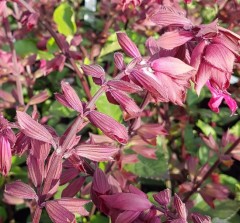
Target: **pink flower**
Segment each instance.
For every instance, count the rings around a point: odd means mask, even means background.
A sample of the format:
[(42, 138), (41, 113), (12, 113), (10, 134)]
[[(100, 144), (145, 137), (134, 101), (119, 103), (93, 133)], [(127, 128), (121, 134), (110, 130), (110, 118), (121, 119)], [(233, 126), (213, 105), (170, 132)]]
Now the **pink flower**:
[(0, 171), (5, 177), (9, 172), (11, 167), (11, 163), (12, 155), (11, 149), (13, 146), (16, 140), (16, 138), (14, 134), (9, 125), (8, 121), (2, 116), (0, 116)]
[(212, 85), (209, 80), (206, 85), (208, 87), (212, 94), (212, 96), (208, 104), (212, 111), (216, 112), (217, 114), (219, 111), (219, 107), (223, 100), (225, 100), (226, 103), (230, 109), (232, 114), (233, 115), (236, 111), (238, 107), (236, 102), (235, 100), (231, 98), (230, 94), (225, 90), (221, 90), (214, 87)]

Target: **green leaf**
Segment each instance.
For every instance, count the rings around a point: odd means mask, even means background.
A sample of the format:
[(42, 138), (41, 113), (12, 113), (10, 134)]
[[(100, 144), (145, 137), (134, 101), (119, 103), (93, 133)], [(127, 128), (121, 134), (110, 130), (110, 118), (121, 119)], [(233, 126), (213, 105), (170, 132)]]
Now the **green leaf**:
[(0, 219), (2, 219), (4, 223), (4, 221), (5, 221), (7, 217), (7, 213), (6, 209), (2, 206), (0, 206)]
[(24, 156), (19, 157), (17, 156), (13, 156), (12, 159), (12, 167), (15, 166), (17, 166), (25, 162), (26, 161), (26, 157)]
[[(122, 112), (119, 106), (118, 105), (110, 104), (107, 99), (105, 94), (102, 94), (98, 99), (96, 103), (96, 108), (97, 106), (98, 111), (110, 116), (116, 120), (116, 121), (120, 122), (122, 119)], [(91, 94), (94, 95), (100, 87), (94, 83), (93, 84), (92, 78), (89, 78), (89, 82), (91, 87)]]
[[(201, 199), (201, 201), (195, 205), (194, 210), (195, 211), (203, 214), (208, 215), (214, 219), (215, 218), (219, 219), (219, 222), (222, 222), (222, 220), (229, 220), (236, 215), (240, 208), (240, 202), (238, 201), (233, 200), (215, 201), (215, 209), (213, 209), (210, 207)], [(230, 220), (229, 222), (231, 222)]]
[(236, 185), (238, 184), (238, 180), (233, 177), (223, 174), (220, 174), (220, 182), (224, 185), (225, 185), (233, 192), (235, 192)]
[(52, 36), (47, 42), (47, 46), (46, 46), (49, 53), (54, 53), (59, 50), (59, 49), (56, 43), (54, 38)]
[(57, 117), (72, 118), (76, 116), (76, 112), (75, 111), (64, 106), (58, 102), (56, 101), (54, 101), (51, 106), (49, 111), (50, 115), (51, 115), (56, 118)]
[(74, 12), (71, 6), (67, 3), (62, 3), (56, 8), (53, 15), (53, 19), (54, 21), (57, 25), (58, 32), (66, 36), (73, 35), (75, 34), (77, 29), (75, 21)]
[(193, 126), (189, 124), (187, 124), (184, 130), (184, 143), (189, 153), (193, 154), (193, 155), (197, 153), (198, 149), (196, 146), (195, 137), (193, 133)]
[(196, 125), (202, 130), (202, 132), (207, 136), (211, 135), (210, 134), (216, 139), (216, 130), (215, 132), (214, 128), (200, 120), (199, 119)]
[(38, 50), (36, 46), (36, 41), (35, 41), (31, 39), (24, 39), (22, 40), (17, 40), (14, 44), (14, 45), (17, 55), (22, 56), (22, 57), (25, 56), (32, 54), (37, 54)]
[(100, 58), (108, 54), (121, 49), (121, 48), (117, 40), (117, 37), (115, 32), (114, 34), (112, 34), (109, 36), (107, 41), (103, 48), (101, 50), (99, 57)]
[(90, 220), (90, 223), (109, 223), (109, 219), (106, 217), (98, 213), (97, 214), (92, 216)]
[(139, 160), (139, 162), (138, 163), (130, 164), (125, 165), (124, 169), (135, 174), (140, 177), (145, 178), (151, 178), (160, 179), (165, 178), (163, 179), (168, 179), (169, 175), (168, 168), (168, 152), (165, 148), (165, 146), (163, 146), (164, 140), (163, 138), (159, 137), (157, 141), (157, 150), (156, 152), (157, 160), (149, 159), (144, 157), (140, 155), (138, 156)]
[(232, 134), (236, 135), (234, 136), (240, 137), (240, 122), (237, 122), (230, 130), (229, 132)]

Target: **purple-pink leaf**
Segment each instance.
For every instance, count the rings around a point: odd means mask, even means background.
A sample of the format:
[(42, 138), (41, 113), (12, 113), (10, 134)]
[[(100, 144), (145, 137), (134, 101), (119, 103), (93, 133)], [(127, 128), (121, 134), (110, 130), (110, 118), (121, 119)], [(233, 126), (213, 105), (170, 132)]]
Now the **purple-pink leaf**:
[[(53, 153), (50, 158), (49, 161), (47, 168), (48, 166), (46, 173), (46, 177), (43, 188), (42, 192), (43, 196), (51, 192), (50, 191), (53, 187), (56, 193), (57, 188), (54, 186), (58, 186), (59, 181), (62, 170), (62, 160), (61, 155)], [(51, 191), (52, 194), (54, 191)]]
[(185, 205), (181, 200), (177, 194), (174, 195), (174, 199), (173, 203), (174, 201), (174, 206), (177, 212), (182, 219), (186, 220), (187, 218), (187, 210)]
[(141, 56), (141, 55), (137, 47), (133, 41), (128, 37), (126, 33), (122, 32), (117, 32), (117, 38), (120, 45), (123, 50), (129, 57), (136, 58), (140, 58)]
[(36, 95), (32, 97), (28, 103), (29, 105), (33, 105), (41, 103), (48, 99), (49, 97), (47, 90), (45, 90)]
[(170, 50), (176, 47), (180, 46), (184, 44), (193, 38), (195, 36), (191, 33), (193, 32), (185, 31), (181, 31), (175, 30), (173, 31), (164, 33), (164, 34), (160, 36), (160, 37), (157, 41), (158, 46), (164, 49)]
[(94, 173), (92, 186), (92, 190), (100, 194), (106, 194), (111, 188), (109, 184), (106, 176), (102, 170), (98, 168), (97, 168)]
[(24, 134), (31, 138), (39, 140), (45, 142), (55, 145), (54, 139), (47, 129), (42, 125), (38, 123), (38, 122), (34, 120), (27, 114), (25, 112), (17, 111), (17, 116), (18, 122)]
[(70, 183), (69, 184), (63, 191), (61, 196), (64, 197), (73, 197), (79, 192), (85, 181), (85, 177), (78, 177), (78, 178), (74, 180)]
[(90, 213), (84, 208), (84, 204), (85, 205), (90, 202), (90, 200), (86, 200), (75, 198), (62, 198), (58, 200), (56, 200), (61, 206), (65, 208), (69, 211), (73, 213), (75, 213), (79, 214), (83, 216), (86, 216)]
[(211, 223), (211, 218), (208, 216), (202, 215), (198, 213), (193, 213), (192, 212), (191, 217), (194, 223)]
[(134, 222), (135, 219), (139, 216), (141, 212), (139, 211), (125, 211), (121, 213), (120, 213), (117, 218), (115, 222), (116, 223), (130, 223)]
[(93, 110), (92, 112), (91, 110), (87, 116), (90, 122), (97, 127), (102, 130), (103, 133), (109, 137), (117, 141), (122, 144), (126, 144), (128, 141), (128, 134), (126, 128), (121, 124), (116, 121), (112, 118), (111, 117), (99, 112)]
[(0, 131), (1, 135), (0, 133), (0, 171), (5, 177), (9, 172), (11, 167), (12, 157), (11, 146), (9, 141), (5, 135), (4, 137)]
[(81, 67), (85, 74), (89, 76), (92, 76), (93, 78), (94, 83), (99, 84), (97, 85), (101, 85), (104, 81), (105, 77), (105, 72), (103, 68), (100, 65), (94, 64), (90, 65), (82, 65)]
[(76, 222), (74, 214), (73, 214), (65, 208), (58, 203), (58, 201), (57, 201), (53, 200), (55, 201), (50, 201), (46, 202), (46, 209), (49, 216), (54, 223), (72, 223)]
[(153, 196), (154, 200), (158, 202), (161, 205), (165, 206), (169, 204), (171, 199), (171, 191), (168, 189), (164, 189), (166, 190), (161, 191), (157, 194), (154, 194)]
[(44, 160), (37, 159), (37, 158), (31, 155), (29, 155), (27, 161), (28, 169), (28, 173), (31, 180), (34, 186), (37, 187), (41, 186), (44, 175)]
[(105, 145), (87, 144), (83, 144), (81, 145), (76, 147), (75, 149), (75, 153), (80, 156), (95, 161), (100, 162), (104, 161), (108, 161), (113, 160), (113, 156), (119, 151), (119, 149), (115, 147)]
[(37, 196), (34, 190), (28, 185), (20, 181), (15, 181), (17, 182), (10, 183), (6, 185), (5, 189), (5, 193), (7, 193), (7, 194), (18, 198), (27, 199), (36, 199), (37, 197)]
[(171, 8), (163, 8), (159, 10), (150, 17), (151, 21), (158, 25), (162, 27), (170, 26), (185, 27), (191, 27), (192, 25), (191, 21), (178, 12), (175, 11)]
[(151, 64), (152, 69), (155, 71), (163, 73), (166, 73), (173, 77), (178, 75), (187, 73), (193, 70), (194, 70), (194, 68), (188, 65), (179, 59), (172, 57), (164, 57), (153, 61)]
[(63, 81), (61, 82), (61, 86), (63, 93), (63, 94), (65, 97), (65, 99), (71, 107), (73, 109), (77, 111), (81, 114), (83, 114), (83, 109), (82, 104), (77, 94), (73, 88), (69, 85), (69, 83)]
[(143, 197), (137, 194), (131, 193), (116, 193), (118, 194), (110, 195), (103, 195), (99, 197), (102, 199), (103, 199), (104, 203), (108, 206), (112, 208), (113, 208), (125, 211), (127, 210), (132, 211), (143, 211), (148, 209), (151, 208), (152, 204), (151, 203), (147, 198), (143, 198)]
[(69, 182), (77, 176), (78, 176), (79, 172), (78, 170), (72, 167), (73, 168), (69, 168), (63, 171), (60, 178), (60, 185), (64, 185), (65, 184), (68, 182)]
[(137, 85), (136, 84), (121, 80), (109, 80), (107, 83), (107, 85), (116, 89), (129, 93), (133, 93), (137, 92), (142, 91), (142, 88)]
[(223, 45), (219, 44), (211, 44), (206, 47), (204, 59), (213, 66), (218, 69), (225, 72), (231, 73), (232, 71), (235, 58), (234, 54), (228, 49)]
[[(106, 95), (108, 96), (110, 95), (114, 100), (115, 101), (120, 105), (123, 110), (127, 112), (127, 116), (124, 117), (124, 120), (127, 120), (138, 117), (140, 116), (141, 112), (140, 108), (136, 105), (135, 101), (129, 97), (128, 96), (127, 94), (121, 91), (117, 90), (115, 90), (111, 89), (110, 91), (109, 89)], [(111, 102), (110, 99), (109, 101)]]

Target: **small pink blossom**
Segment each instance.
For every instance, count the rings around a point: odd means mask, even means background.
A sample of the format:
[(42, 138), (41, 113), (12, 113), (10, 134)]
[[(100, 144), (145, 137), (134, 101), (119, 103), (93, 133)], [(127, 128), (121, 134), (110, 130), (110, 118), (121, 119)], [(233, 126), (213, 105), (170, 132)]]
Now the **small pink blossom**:
[(208, 104), (212, 111), (216, 112), (217, 114), (219, 111), (219, 107), (223, 100), (225, 101), (231, 111), (232, 116), (236, 111), (238, 107), (236, 102), (235, 100), (231, 98), (230, 94), (225, 90), (221, 90), (216, 88), (211, 85), (210, 81), (208, 81), (206, 85), (208, 87), (212, 94), (212, 96)]

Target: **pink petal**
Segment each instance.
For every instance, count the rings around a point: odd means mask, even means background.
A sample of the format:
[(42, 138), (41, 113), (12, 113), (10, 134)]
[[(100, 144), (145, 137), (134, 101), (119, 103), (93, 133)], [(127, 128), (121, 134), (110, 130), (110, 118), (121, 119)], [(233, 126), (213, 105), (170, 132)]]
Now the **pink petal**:
[(174, 206), (177, 212), (182, 219), (186, 220), (187, 218), (187, 210), (185, 205), (181, 200), (177, 194), (175, 194), (174, 197)]
[(62, 90), (66, 100), (71, 107), (73, 109), (77, 111), (81, 114), (83, 114), (83, 109), (82, 104), (77, 94), (73, 88), (69, 85), (69, 83), (62, 81), (61, 84)]
[(169, 102), (168, 101), (167, 93), (165, 91), (165, 89), (162, 84), (152, 72), (147, 70), (141, 71), (137, 70), (133, 70), (130, 77), (132, 78), (131, 76), (139, 82), (151, 95), (154, 99), (165, 102)]
[(58, 200), (56, 200), (61, 206), (65, 208), (69, 211), (73, 213), (75, 213), (79, 214), (83, 216), (86, 216), (90, 213), (84, 208), (84, 204), (85, 205), (90, 202), (90, 200), (86, 200), (75, 198), (62, 198)]
[(233, 99), (232, 99), (230, 95), (225, 94), (224, 97), (224, 99), (226, 103), (230, 109), (232, 113), (232, 115), (237, 111), (238, 107), (236, 101)]
[(147, 199), (148, 197), (146, 194), (136, 187), (131, 184), (129, 186), (129, 192), (135, 194), (136, 194), (142, 197)]
[(186, 31), (182, 31), (174, 30), (175, 31), (166, 32), (162, 35), (160, 37), (157, 41), (158, 46), (164, 49), (170, 50), (176, 47), (180, 46), (184, 44), (193, 38), (195, 36), (191, 33), (193, 32)]
[(34, 120), (27, 114), (25, 112), (17, 111), (17, 116), (18, 122), (24, 134), (32, 138), (55, 145), (55, 144), (54, 140), (52, 136), (45, 127)]
[(32, 223), (39, 223), (41, 217), (42, 211), (42, 209), (38, 206), (37, 206), (33, 214), (32, 221)]
[(121, 80), (109, 80), (107, 83), (107, 85), (122, 91), (129, 93), (135, 93), (143, 90), (142, 89), (142, 88), (137, 85), (136, 84)]
[(202, 62), (196, 75), (196, 82), (195, 89), (198, 95), (200, 95), (200, 92), (202, 88), (210, 78), (211, 76), (211, 67), (207, 64), (204, 62)]
[(219, 44), (211, 44), (207, 46), (205, 51), (205, 55), (204, 59), (209, 63), (216, 68), (226, 72), (231, 73), (232, 71), (235, 58), (234, 54), (223, 45)]
[(28, 185), (20, 181), (15, 181), (15, 182), (7, 184), (5, 188), (5, 193), (7, 193), (7, 194), (18, 198), (27, 199), (36, 199), (37, 197), (37, 196), (34, 190)]
[(124, 62), (123, 54), (118, 52), (117, 52), (115, 53), (114, 54), (114, 63), (116, 67), (120, 70), (122, 70), (126, 68), (126, 66)]
[(219, 107), (222, 102), (223, 98), (223, 96), (220, 96), (216, 97), (212, 97), (208, 103), (208, 105), (211, 109), (213, 111), (217, 113), (219, 113)]
[(204, 40), (200, 42), (194, 49), (191, 56), (191, 60), (190, 65), (196, 69), (197, 70), (198, 70), (204, 53), (204, 51), (207, 45), (207, 41)]
[(218, 34), (218, 19), (215, 19), (212, 23), (206, 24), (202, 24), (197, 27), (201, 29), (199, 31), (196, 35), (196, 37), (199, 37), (204, 38), (202, 37), (208, 35), (206, 34), (214, 35)]
[(182, 61), (176, 58), (172, 57), (164, 57), (153, 61), (151, 64), (151, 66), (153, 70), (158, 72), (170, 74), (170, 75), (175, 76), (182, 74), (187, 73), (193, 70), (194, 68), (186, 64)]
[(133, 41), (132, 43), (132, 40), (125, 34), (127, 33), (121, 32), (117, 32), (117, 38), (120, 45), (124, 52), (129, 56), (133, 58), (140, 58), (141, 56), (141, 55), (137, 47)]
[(79, 192), (85, 181), (85, 177), (78, 177), (78, 178), (74, 180), (70, 183), (69, 184), (62, 192), (62, 193), (61, 197), (73, 197)]
[(15, 103), (16, 101), (12, 94), (9, 93), (0, 89), (0, 98), (4, 100), (5, 101), (12, 103)]
[(152, 204), (151, 203), (148, 199), (136, 194), (130, 193), (117, 193), (119, 194), (109, 195), (101, 195), (100, 197), (104, 202), (107, 206), (121, 210), (136, 211), (143, 211), (148, 209), (151, 208)]
[(69, 108), (72, 109), (72, 106), (69, 104), (64, 95), (57, 93), (54, 94), (56, 99), (60, 104), (64, 105), (64, 106)]
[(75, 149), (75, 153), (80, 156), (83, 157), (87, 158), (91, 160), (99, 162), (113, 160), (113, 156), (119, 151), (119, 149), (115, 147), (103, 145), (89, 144), (83, 144), (81, 145), (76, 147)]
[(150, 53), (152, 55), (153, 55), (159, 52), (161, 49), (157, 41), (157, 39), (156, 41), (153, 37), (149, 37), (146, 42), (146, 44), (145, 42), (146, 47)]
[(11, 147), (9, 141), (4, 136), (0, 135), (0, 171), (3, 175), (4, 176), (8, 175), (9, 172), (11, 167), (12, 157)]
[(147, 158), (152, 159), (157, 159), (156, 153), (156, 149), (144, 147), (142, 146), (133, 146), (132, 148), (131, 146), (131, 150), (135, 151), (136, 153), (141, 155)]
[(88, 117), (89, 121), (97, 127), (102, 130), (103, 133), (109, 137), (117, 141), (122, 144), (126, 144), (128, 140), (128, 134), (126, 128), (122, 125), (109, 116), (106, 115), (102, 113), (95, 111), (90, 111), (87, 117)]
[(43, 102), (47, 100), (49, 97), (47, 90), (45, 90), (36, 95), (32, 97), (28, 103), (30, 105), (38, 104)]
[(65, 208), (58, 203), (58, 201), (50, 201), (46, 202), (46, 209), (49, 216), (54, 223), (71, 223), (76, 222), (74, 214), (73, 214)]

